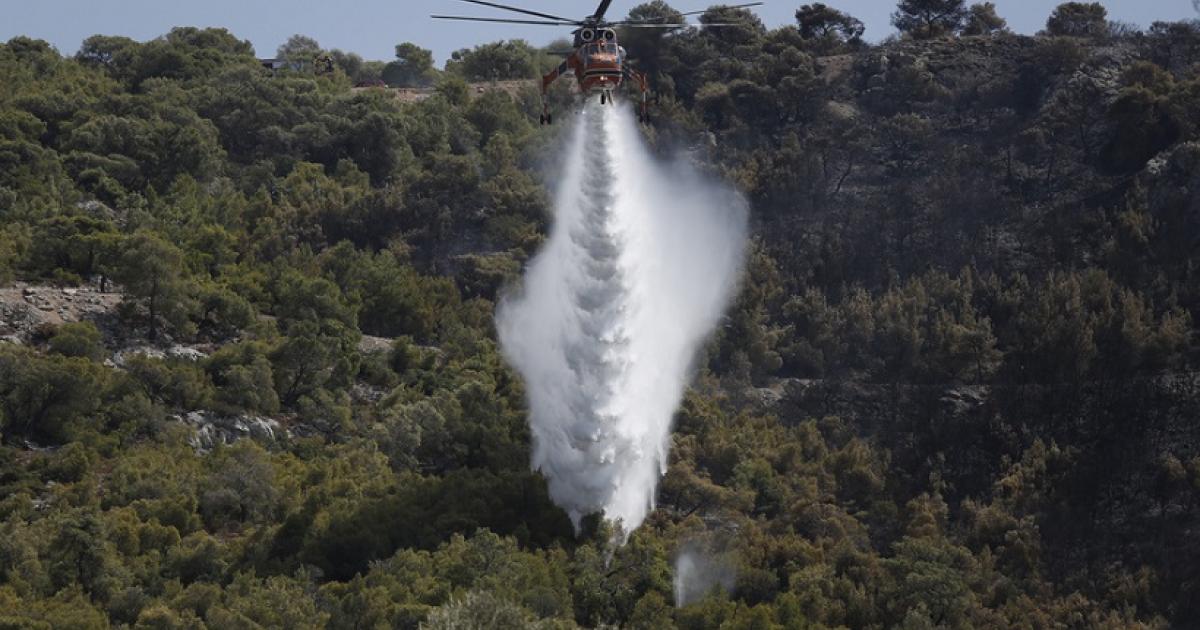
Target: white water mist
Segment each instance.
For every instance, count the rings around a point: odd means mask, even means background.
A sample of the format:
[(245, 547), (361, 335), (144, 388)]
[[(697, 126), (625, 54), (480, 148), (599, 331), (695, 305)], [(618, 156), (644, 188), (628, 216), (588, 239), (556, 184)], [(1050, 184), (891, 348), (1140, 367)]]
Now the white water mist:
[(736, 576), (735, 567), (728, 555), (718, 555), (697, 546), (689, 545), (680, 551), (675, 560), (675, 569), (673, 579), (674, 598), (676, 607), (684, 607), (700, 600), (718, 588), (730, 593), (734, 587)]
[(581, 517), (599, 511), (631, 533), (653, 507), (656, 484), (666, 467), (672, 417), (682, 397), (697, 350), (716, 325), (735, 288), (745, 251), (747, 210), (744, 200), (731, 189), (707, 180), (686, 164), (662, 165), (650, 158), (631, 115), (622, 108), (589, 105), (578, 119), (566, 153), (550, 238), (527, 268), (522, 290), (501, 303), (497, 316), (498, 333), (506, 357), (525, 379), (533, 439), (532, 465), (547, 476), (551, 498), (567, 511), (578, 529)]

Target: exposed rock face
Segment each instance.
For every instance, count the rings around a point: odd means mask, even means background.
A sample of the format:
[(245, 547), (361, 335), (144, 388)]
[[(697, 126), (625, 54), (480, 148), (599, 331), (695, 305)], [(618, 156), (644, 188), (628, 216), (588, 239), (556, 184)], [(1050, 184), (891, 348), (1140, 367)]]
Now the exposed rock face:
[[(42, 343), (47, 330), (64, 324), (82, 321), (93, 322), (101, 332), (106, 347), (112, 354), (103, 363), (110, 368), (127, 369), (130, 361), (136, 357), (196, 362), (202, 361), (219, 348), (220, 344), (183, 344), (160, 338), (160, 344), (153, 344), (124, 328), (116, 312), (123, 295), (117, 290), (102, 292), (91, 286), (65, 288), (17, 283), (11, 286), (0, 287), (0, 344), (35, 345)], [(311, 435), (319, 432), (311, 426), (295, 423), (290, 430), (275, 419), (252, 415), (227, 415), (205, 410), (192, 410), (168, 417), (194, 429), (188, 443), (199, 451), (249, 438), (268, 446), (295, 435)], [(360, 401), (375, 403), (387, 393), (384, 389), (357, 382), (352, 393)], [(393, 339), (364, 336), (359, 348), (362, 353), (388, 352), (392, 346)], [(420, 348), (424, 352), (439, 353), (436, 348)]]
[(91, 321), (103, 330), (110, 315), (121, 301), (121, 293), (101, 292), (91, 287), (67, 288), (28, 285), (18, 282), (15, 286), (0, 288), (0, 336), (15, 341), (28, 342), (31, 336), (43, 325), (55, 326), (77, 321)]
[(137, 354), (153, 358), (167, 358), (197, 361), (204, 359), (213, 349), (211, 345), (190, 345), (176, 344), (164, 347), (145, 345), (144, 340), (130, 337), (120, 324), (115, 311), (122, 301), (122, 293), (115, 291), (102, 292), (90, 286), (64, 288), (18, 283), (12, 286), (0, 288), (0, 341), (19, 345), (26, 344), (44, 327), (53, 327), (80, 321), (88, 321), (96, 325), (103, 335), (107, 346), (114, 351), (107, 365), (120, 368), (124, 367), (128, 358)]
[(162, 359), (166, 358), (166, 352), (158, 348), (143, 346), (123, 349), (116, 351), (110, 361), (111, 365), (115, 367), (123, 368), (127, 367), (129, 359), (135, 356), (141, 356), (152, 359)]
[(358, 347), (360, 352), (366, 353), (379, 352), (387, 352), (391, 347), (393, 340), (388, 338), (373, 336), (365, 334), (361, 336)]
[(178, 359), (190, 361), (198, 361), (207, 357), (208, 353), (200, 346), (192, 346), (176, 344), (165, 348), (161, 348), (150, 346), (134, 346), (116, 351), (110, 361), (112, 367), (125, 368), (130, 357), (137, 356), (142, 356), (154, 359)]
[(225, 416), (207, 411), (192, 411), (174, 418), (192, 427), (195, 431), (189, 442), (192, 447), (201, 451), (210, 450), (219, 444), (230, 444), (241, 439), (252, 439), (269, 446), (280, 439), (291, 437), (291, 432), (284, 428), (274, 419), (251, 415)]

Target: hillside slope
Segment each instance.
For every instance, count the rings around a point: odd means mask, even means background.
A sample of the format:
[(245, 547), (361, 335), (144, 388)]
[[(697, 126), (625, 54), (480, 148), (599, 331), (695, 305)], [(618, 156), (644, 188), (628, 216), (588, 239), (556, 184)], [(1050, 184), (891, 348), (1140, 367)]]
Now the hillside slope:
[[(740, 28), (622, 39), (657, 88), (648, 140), (664, 157), (678, 153), (739, 186), (751, 203), (754, 244), (739, 299), (701, 358), (681, 411), (656, 511), (619, 549), (610, 523), (588, 518), (579, 537), (530, 464), (524, 386), (496, 351), (493, 308), (545, 236), (560, 128), (542, 128), (525, 92), (463, 92), (461, 81), (413, 102), (378, 89), (355, 89), (345, 73), (264, 72), (247, 43), (222, 30), (179, 28), (152, 42), (93, 37), (74, 58), (22, 37), (0, 47), (0, 420), (0, 625), (19, 627), (408, 627), (486, 618), (547, 627), (1162, 628), (1200, 625), (1198, 369), (1200, 365), (1200, 26), (1190, 22), (1087, 38), (998, 35), (884, 43), (815, 40), (732, 13)], [(672, 608), (672, 561), (683, 551), (705, 550), (730, 565), (728, 585), (683, 608)]]

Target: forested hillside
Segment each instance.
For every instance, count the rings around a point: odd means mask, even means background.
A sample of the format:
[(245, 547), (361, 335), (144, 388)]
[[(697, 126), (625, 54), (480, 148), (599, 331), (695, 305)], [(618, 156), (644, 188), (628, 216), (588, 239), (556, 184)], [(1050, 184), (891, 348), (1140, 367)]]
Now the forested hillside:
[[(265, 69), (249, 43), (224, 30), (180, 27), (149, 43), (96, 35), (73, 54), (21, 36), (0, 46), (0, 628), (592, 628), (1190, 628), (1200, 621), (1200, 21), (1133, 26), (1108, 22), (1100, 5), (1063, 4), (1037, 37), (1010, 34), (989, 3), (938, 14), (903, 0), (895, 17), (901, 34), (876, 46), (861, 42), (862, 22), (820, 4), (799, 6), (796, 25), (768, 31), (748, 10), (712, 9), (700, 21), (740, 23), (736, 28), (623, 31), (621, 41), (655, 88), (647, 140), (664, 156), (681, 154), (737, 186), (749, 199), (754, 240), (741, 295), (703, 356), (682, 409), (656, 511), (619, 547), (610, 524), (592, 518), (578, 537), (530, 465), (523, 385), (497, 351), (492, 312), (546, 235), (558, 151), (573, 99), (565, 84), (554, 95), (558, 127), (539, 127), (536, 82), (518, 95), (471, 82), (532, 78), (559, 59), (518, 41), (461, 50), (441, 71), (411, 43), (385, 64), (294, 37), (279, 52), (289, 65)], [(674, 607), (673, 562), (687, 548), (717, 556), (731, 578), (691, 605)], [(659, 0), (634, 9), (633, 17), (679, 17)], [(421, 99), (401, 98), (376, 83), (429, 87)]]

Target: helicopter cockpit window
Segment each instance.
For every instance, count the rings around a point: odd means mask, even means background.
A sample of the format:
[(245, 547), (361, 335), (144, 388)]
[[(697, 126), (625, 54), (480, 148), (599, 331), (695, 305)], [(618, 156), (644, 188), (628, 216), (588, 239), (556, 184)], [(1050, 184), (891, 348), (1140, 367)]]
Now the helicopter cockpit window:
[(587, 54), (600, 54), (604, 53), (617, 55), (619, 52), (618, 45), (610, 43), (594, 43), (587, 45), (584, 49)]

